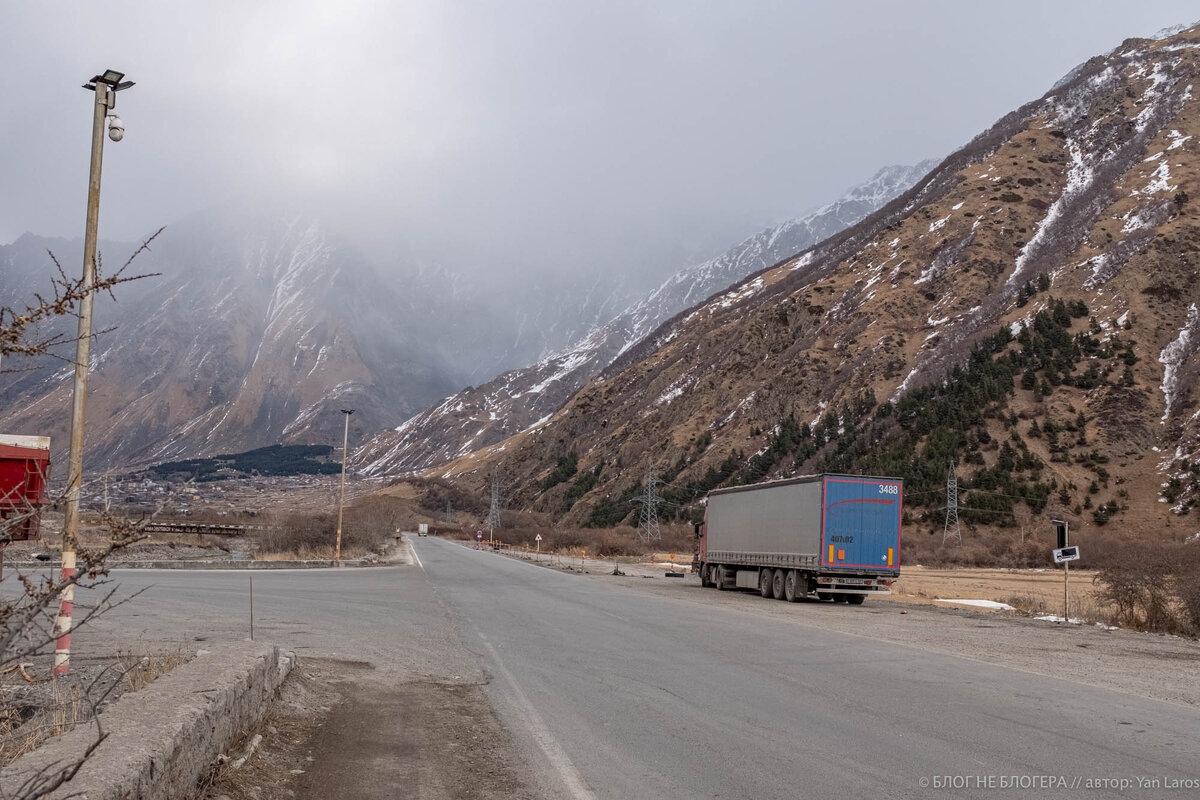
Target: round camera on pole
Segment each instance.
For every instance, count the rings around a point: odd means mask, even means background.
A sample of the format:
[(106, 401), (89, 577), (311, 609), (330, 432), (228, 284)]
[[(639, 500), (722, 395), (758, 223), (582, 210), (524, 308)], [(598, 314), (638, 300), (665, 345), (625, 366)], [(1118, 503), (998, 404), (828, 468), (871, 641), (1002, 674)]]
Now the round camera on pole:
[(122, 140), (125, 132), (125, 128), (123, 122), (114, 112), (113, 114), (108, 115), (108, 136), (113, 142), (118, 142)]

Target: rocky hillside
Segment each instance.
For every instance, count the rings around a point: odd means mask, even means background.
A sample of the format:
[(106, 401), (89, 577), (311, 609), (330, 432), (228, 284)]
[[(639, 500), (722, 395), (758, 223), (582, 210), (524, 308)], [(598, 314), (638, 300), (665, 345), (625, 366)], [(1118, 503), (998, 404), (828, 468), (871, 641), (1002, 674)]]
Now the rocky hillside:
[(1192, 28), (1163, 40), (1133, 40), (1083, 65), (1043, 97), (1004, 117), (879, 212), (795, 258), (759, 271), (736, 286), (673, 317), (587, 384), (544, 424), (429, 472), (475, 492), (494, 468), (504, 474), (512, 504), (562, 515), (566, 522), (604, 525), (628, 518), (648, 462), (664, 480), (671, 515), (694, 516), (704, 492), (716, 486), (827, 469), (903, 476), (911, 523), (934, 528), (950, 461), (956, 460), (966, 521), (1006, 526), (1057, 513), (1086, 528), (1104, 526), (1182, 538), (1196, 534), (1200, 463), (1200, 146), (1200, 29)]
[(495, 443), (544, 421), (590, 379), (673, 315), (753, 273), (792, 256), (860, 220), (908, 188), (935, 165), (931, 161), (912, 166), (888, 166), (838, 200), (801, 217), (759, 232), (717, 257), (673, 275), (649, 295), (571, 345), (529, 367), (507, 371), (482, 386), (466, 388), (410, 419), (394, 430), (378, 435), (353, 454), (352, 465), (361, 473), (374, 476), (395, 474), (427, 468)]
[[(118, 287), (115, 300), (101, 296), (96, 303), (96, 329), (116, 328), (95, 339), (88, 406), (87, 453), (89, 465), (130, 464), (235, 451), (276, 443), (334, 443), (342, 436), (342, 407), (355, 408), (352, 431), (356, 437), (394, 424), (443, 395), (462, 379), (442, 366), (449, 360), (437, 350), (438, 335), (418, 323), (414, 310), (420, 301), (381, 278), (355, 251), (306, 221), (237, 220), (211, 213), (171, 227), (130, 268), (135, 272), (161, 274)], [(68, 440), (73, 369), (65, 359), (48, 359), (29, 364), (5, 363), (26, 370), (0, 376), (0, 431), (51, 435), (57, 461)], [(5, 276), (3, 303), (14, 304), (47, 287), (51, 264), (45, 250), (53, 249), (66, 269), (75, 270), (82, 258), (78, 243), (26, 237), (0, 250)], [(113, 269), (129, 255), (132, 246), (108, 243), (100, 249), (106, 266)], [(74, 318), (63, 318), (64, 329), (74, 330)], [(73, 354), (73, 345), (61, 353), (68, 360)]]

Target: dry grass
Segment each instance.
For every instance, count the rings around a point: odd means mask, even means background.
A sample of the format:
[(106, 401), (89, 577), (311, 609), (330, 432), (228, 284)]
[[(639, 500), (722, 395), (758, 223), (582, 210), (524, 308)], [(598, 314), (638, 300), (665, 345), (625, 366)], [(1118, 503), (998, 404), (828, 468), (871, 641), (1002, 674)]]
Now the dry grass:
[(6, 766), (22, 756), (36, 749), (48, 739), (64, 734), (91, 717), (92, 705), (81, 688), (77, 685), (55, 681), (51, 686), (51, 696), (49, 704), (38, 708), (22, 707), (6, 704), (0, 710), (0, 766)]
[(119, 652), (116, 660), (121, 673), (126, 692), (135, 692), (147, 686), (159, 677), (173, 670), (189, 660), (189, 655), (180, 650), (161, 652), (140, 657), (134, 654)]
[[(935, 599), (977, 599), (1007, 603), (1022, 611), (1061, 614), (1063, 598), (1063, 578), (1061, 569), (1034, 570), (1030, 569), (933, 569), (917, 566), (903, 566), (900, 578), (893, 587), (893, 597), (902, 602), (930, 603)], [(1070, 580), (1072, 608), (1078, 603), (1097, 605), (1093, 571), (1072, 570)]]
[[(49, 739), (62, 735), (92, 719), (98, 702), (142, 689), (159, 677), (186, 662), (190, 656), (180, 649), (141, 656), (130, 653), (119, 653), (108, 668), (111, 679), (104, 681), (104, 673), (91, 685), (85, 680), (36, 680), (4, 687), (4, 700), (0, 704), (0, 767), (6, 766), (22, 756), (36, 749)], [(23, 694), (20, 687), (33, 690)]]

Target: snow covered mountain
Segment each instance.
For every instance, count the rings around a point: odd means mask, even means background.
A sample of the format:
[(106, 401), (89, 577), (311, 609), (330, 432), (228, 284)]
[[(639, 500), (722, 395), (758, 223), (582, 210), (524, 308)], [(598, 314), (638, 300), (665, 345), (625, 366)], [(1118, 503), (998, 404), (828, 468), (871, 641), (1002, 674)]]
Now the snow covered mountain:
[[(341, 437), (341, 408), (354, 408), (353, 437), (393, 425), (460, 384), (464, 375), (445, 366), (452, 361), (440, 343), (444, 334), (419, 312), (423, 299), (384, 280), (355, 251), (305, 219), (276, 220), (210, 212), (173, 225), (130, 267), (134, 273), (162, 273), (118, 287), (115, 301), (103, 295), (96, 301), (96, 330), (115, 329), (95, 339), (87, 414), (87, 454), (89, 465), (128, 464), (237, 451), (273, 443), (333, 443)], [(3, 366), (27, 370), (0, 376), (0, 431), (50, 435), (58, 458), (68, 438), (73, 373), (68, 360), (47, 359), (19, 365), (10, 359)], [(79, 242), (43, 240), (27, 235), (0, 250), (4, 279), (0, 301), (10, 305), (28, 300), (34, 291), (45, 291), (52, 266), (45, 249), (53, 249), (64, 267), (73, 271), (82, 258)], [(100, 251), (109, 269), (125, 261), (133, 246), (105, 242)], [(64, 317), (55, 324), (73, 332), (74, 318)], [(69, 360), (74, 346), (61, 352)]]
[(464, 389), (406, 421), (399, 428), (376, 436), (352, 455), (352, 466), (366, 475), (387, 475), (422, 469), (455, 458), (537, 424), (556, 410), (588, 380), (645, 337), (668, 318), (749, 275), (797, 253), (859, 221), (911, 186), (937, 162), (928, 161), (912, 166), (889, 166), (878, 171), (870, 180), (851, 189), (842, 198), (805, 215), (753, 235), (719, 256), (673, 275), (649, 295), (572, 344), (529, 367), (507, 371), (481, 386)]
[[(1200, 26), (1162, 40), (1132, 39), (1081, 66), (1044, 95), (1002, 118), (876, 213), (797, 256), (759, 270), (731, 288), (671, 318), (624, 353), (537, 426), (424, 473), (476, 495), (502, 464), (508, 506), (556, 515), (566, 524), (612, 525), (633, 519), (648, 461), (664, 484), (670, 515), (696, 519), (712, 488), (817, 472), (903, 476), (905, 483), (906, 536), (940, 533), (948, 464), (957, 464), (960, 506), (968, 525), (1013, 526), (1029, 519), (1046, 531), (1051, 517), (1068, 519), (1085, 540), (1106, 524), (1132, 536), (1196, 540), (1200, 484), (1200, 189)], [(1004, 549), (1016, 538), (991, 542)]]

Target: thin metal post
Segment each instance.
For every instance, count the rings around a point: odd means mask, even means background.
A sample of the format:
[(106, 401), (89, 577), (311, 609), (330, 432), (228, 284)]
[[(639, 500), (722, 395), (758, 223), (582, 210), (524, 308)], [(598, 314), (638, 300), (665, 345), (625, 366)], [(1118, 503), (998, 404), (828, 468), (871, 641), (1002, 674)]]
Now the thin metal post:
[(1069, 622), (1069, 561), (1064, 561), (1064, 623)]
[(348, 440), (348, 429), (349, 419), (354, 410), (343, 409), (342, 412), (345, 416), (344, 435), (342, 457), (341, 482), (335, 550), (335, 564), (340, 564), (340, 557), (343, 523), (343, 512), (345, 488), (346, 467)]
[(73, 401), (62, 547), (61, 581), (65, 584), (55, 625), (56, 644), (53, 673), (57, 676), (65, 675), (69, 669), (75, 574), (82, 472), (86, 399), (91, 342), (99, 204), (103, 150), (104, 121), (112, 100), (112, 91), (106, 83), (96, 81), (90, 170), (84, 247), (83, 282), (84, 293), (80, 305), (76, 347)]
[(249, 577), (249, 597), (250, 619), (250, 640), (254, 642), (254, 606), (253, 583), (253, 578), (251, 574)]

